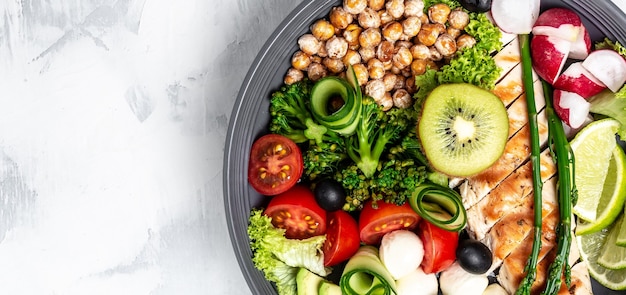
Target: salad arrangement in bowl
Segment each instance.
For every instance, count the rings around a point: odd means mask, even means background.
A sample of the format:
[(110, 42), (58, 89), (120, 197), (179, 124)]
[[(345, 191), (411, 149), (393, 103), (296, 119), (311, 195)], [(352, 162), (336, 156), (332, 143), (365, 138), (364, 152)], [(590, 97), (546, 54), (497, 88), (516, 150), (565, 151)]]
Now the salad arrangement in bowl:
[(576, 12), (566, 7), (541, 7), (540, 1), (372, 0), (346, 0), (325, 11), (297, 38), (283, 73), (281, 86), (267, 94), (266, 109), (269, 118), (264, 132), (255, 137), (246, 158), (248, 186), (265, 198), (245, 213), (249, 259), (278, 294), (507, 294), (592, 294), (590, 276), (611, 290), (626, 289), (626, 226), (622, 227), (626, 185), (623, 173), (626, 159), (616, 137), (624, 134), (626, 115), (626, 51), (618, 41), (605, 38), (591, 41), (590, 29)]

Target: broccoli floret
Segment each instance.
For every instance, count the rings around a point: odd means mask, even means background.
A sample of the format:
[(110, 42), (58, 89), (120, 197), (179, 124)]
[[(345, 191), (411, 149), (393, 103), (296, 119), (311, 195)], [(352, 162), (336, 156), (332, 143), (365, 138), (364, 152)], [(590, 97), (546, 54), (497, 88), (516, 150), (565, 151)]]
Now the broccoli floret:
[(416, 115), (412, 108), (405, 109), (393, 108), (387, 111), (383, 111), (381, 106), (377, 105), (373, 98), (365, 97), (362, 103), (362, 116), (357, 127), (356, 136), (349, 137), (346, 141), (348, 155), (352, 159), (367, 178), (371, 178), (376, 171), (381, 157), (387, 145), (401, 138), (408, 129), (415, 128), (416, 120)]
[(311, 139), (317, 142), (321, 142), (325, 133), (327, 132), (327, 128), (316, 123), (313, 119), (310, 111), (309, 100), (312, 84), (310, 81), (306, 79), (293, 84), (281, 86), (280, 90), (273, 93), (270, 102), (270, 111), (271, 119), (269, 128), (270, 132), (286, 136), (297, 143), (303, 143)]
[(328, 131), (324, 136), (322, 142), (319, 143), (313, 140), (309, 140), (309, 146), (303, 154), (304, 170), (310, 181), (322, 177), (331, 177), (340, 168), (340, 163), (348, 158), (348, 156), (346, 152), (345, 139), (332, 131)]
[(421, 165), (416, 165), (414, 161), (410, 160), (399, 160), (391, 159), (380, 163), (372, 177), (368, 177), (355, 165), (351, 165), (339, 172), (335, 174), (335, 180), (342, 184), (347, 193), (346, 202), (343, 209), (347, 211), (360, 210), (366, 201), (370, 199), (377, 201), (382, 200), (400, 205), (405, 203), (417, 186), (424, 182), (428, 174), (425, 166)]

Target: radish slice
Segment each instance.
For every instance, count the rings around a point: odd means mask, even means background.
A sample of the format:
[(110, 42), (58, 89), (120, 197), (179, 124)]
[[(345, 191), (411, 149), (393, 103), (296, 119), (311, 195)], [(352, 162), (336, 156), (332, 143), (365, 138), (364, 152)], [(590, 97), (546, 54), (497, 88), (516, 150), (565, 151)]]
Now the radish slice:
[(532, 36), (532, 38), (530, 46), (533, 66), (533, 68), (538, 75), (549, 83), (553, 85), (562, 70), (568, 57), (571, 46), (571, 42), (565, 40), (560, 38), (542, 35)]
[(608, 87), (611, 91), (616, 92), (619, 90), (626, 81), (626, 60), (615, 51), (609, 49), (595, 50), (582, 62), (582, 66), (594, 76)]
[(572, 64), (559, 76), (554, 84), (554, 87), (563, 90), (576, 93), (586, 99), (599, 93), (607, 87), (602, 82), (598, 80), (583, 67), (581, 62), (577, 62)]
[(556, 37), (572, 42), (576, 41), (582, 24), (580, 17), (572, 10), (564, 8), (551, 8), (540, 14), (532, 29), (532, 33), (535, 35), (544, 35)]
[(572, 44), (569, 55), (569, 58), (583, 60), (588, 56), (591, 51), (591, 41), (590, 36), (584, 25), (581, 25), (579, 33), (577, 39)]
[(590, 105), (583, 97), (575, 93), (556, 89), (554, 92), (554, 107), (555, 111), (561, 120), (573, 129), (579, 128), (585, 121), (589, 115)]
[(532, 30), (532, 28), (539, 15), (540, 5), (540, 0), (492, 0), (491, 13), (494, 20), (500, 29), (508, 33), (517, 34), (529, 34)]

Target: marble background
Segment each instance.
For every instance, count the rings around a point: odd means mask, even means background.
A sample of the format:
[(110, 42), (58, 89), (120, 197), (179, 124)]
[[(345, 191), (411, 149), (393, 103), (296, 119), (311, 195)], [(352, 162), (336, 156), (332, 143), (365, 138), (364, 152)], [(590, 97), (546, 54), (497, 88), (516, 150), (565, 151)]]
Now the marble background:
[[(256, 54), (273, 30), (301, 0), (181, 0), (0, 0), (0, 294), (251, 294), (236, 262), (226, 228), (222, 190), (222, 170), (223, 147), (231, 110), (241, 82)], [(623, 9), (626, 0), (616, 0)]]

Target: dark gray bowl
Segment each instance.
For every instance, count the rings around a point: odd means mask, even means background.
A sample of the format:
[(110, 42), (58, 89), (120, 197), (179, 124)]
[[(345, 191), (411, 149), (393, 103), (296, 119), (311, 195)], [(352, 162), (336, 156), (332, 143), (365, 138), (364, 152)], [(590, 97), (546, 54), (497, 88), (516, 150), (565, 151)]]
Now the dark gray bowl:
[[(253, 265), (247, 232), (247, 227), (250, 209), (254, 207), (264, 206), (268, 199), (260, 195), (249, 186), (247, 180), (247, 170), (249, 151), (253, 141), (261, 135), (267, 133), (269, 100), (270, 94), (281, 86), (283, 77), (290, 65), (290, 57), (297, 49), (297, 39), (303, 34), (309, 31), (309, 27), (315, 20), (327, 16), (331, 8), (341, 4), (341, 0), (312, 0), (302, 2), (276, 29), (257, 56), (243, 82), (231, 115), (225, 146), (223, 173), (224, 198), (227, 221), (231, 240), (241, 269), (253, 294), (276, 294), (275, 289)], [(580, 14), (594, 41), (600, 40), (605, 36), (613, 40), (619, 40), (621, 44), (626, 44), (626, 15), (609, 0), (544, 0), (542, 4), (543, 9), (557, 6), (568, 7)], [(626, 292), (617, 292), (608, 290), (594, 283), (594, 294), (626, 294)]]

